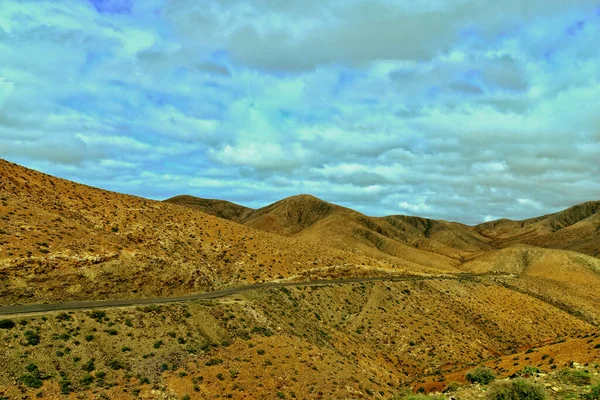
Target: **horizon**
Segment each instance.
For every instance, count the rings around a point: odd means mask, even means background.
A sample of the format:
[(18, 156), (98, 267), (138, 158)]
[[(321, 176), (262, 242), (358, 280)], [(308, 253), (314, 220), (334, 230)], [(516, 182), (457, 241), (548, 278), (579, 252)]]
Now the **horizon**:
[(158, 200), (186, 193), (198, 197), (225, 200), (256, 209), (301, 192), (372, 216), (409, 215), (472, 225), (502, 218), (518, 220), (549, 214), (600, 197), (600, 172), (600, 54), (593, 49), (600, 39), (600, 3), (591, 0), (482, 2), (435, 0), (418, 4), (385, 0), (278, 3), (262, 0), (236, 2), (176, 0), (94, 0), (28, 1), (4, 0), (0, 10), (0, 158), (59, 177), (103, 189)]
[[(224, 201), (255, 210), (267, 207), (277, 202), (295, 197), (304, 196), (310, 196), (322, 201), (338, 206), (349, 208), (340, 204), (332, 202), (309, 193), (297, 193), (276, 200), (272, 202), (260, 203), (261, 205), (257, 207), (253, 207), (240, 203), (222, 198), (209, 198), (196, 196), (188, 194), (177, 194), (163, 198), (152, 198), (140, 196), (130, 193), (113, 191), (102, 187), (91, 186), (92, 188), (111, 192), (124, 195), (128, 195), (138, 197), (144, 199), (161, 202), (165, 202), (176, 197), (183, 196), (187, 196), (204, 200)], [(557, 213), (576, 206), (590, 202), (600, 201), (592, 199), (579, 203), (570, 205), (562, 209), (556, 210), (547, 214), (533, 215), (518, 220), (507, 217), (500, 217), (496, 219), (472, 224), (464, 223), (456, 220), (448, 219), (433, 219), (439, 221), (444, 221), (452, 223), (460, 223), (472, 227), (485, 223), (503, 220), (510, 220), (518, 222), (524, 220), (540, 217)], [(361, 214), (371, 217), (384, 217), (397, 215), (431, 219), (422, 215), (412, 214), (366, 214), (361, 212)], [(86, 185), (86, 184), (68, 179), (63, 177), (51, 175), (57, 178), (62, 179), (78, 184)], [(30, 168), (35, 171), (46, 174), (46, 172)], [(360, 211), (350, 208), (355, 211)]]

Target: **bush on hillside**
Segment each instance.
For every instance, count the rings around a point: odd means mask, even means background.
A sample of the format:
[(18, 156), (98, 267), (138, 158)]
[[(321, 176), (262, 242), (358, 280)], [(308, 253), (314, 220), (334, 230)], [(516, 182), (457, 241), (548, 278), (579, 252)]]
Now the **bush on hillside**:
[(488, 400), (544, 400), (548, 398), (544, 388), (540, 385), (536, 385), (529, 381), (524, 379), (516, 379), (516, 380), (497, 382), (493, 384), (488, 392), (487, 397)]
[(477, 383), (481, 384), (486, 385), (494, 381), (495, 377), (494, 373), (490, 368), (484, 367), (479, 367), (474, 370), (466, 374), (466, 378), (469, 382), (473, 383)]
[(0, 329), (11, 329), (15, 326), (15, 322), (9, 319), (3, 319), (1, 320), (0, 321)]
[(582, 398), (586, 400), (600, 400), (600, 384), (594, 386), (592, 386), (590, 392), (582, 395)]
[(563, 382), (572, 384), (580, 386), (590, 384), (591, 382), (591, 377), (589, 373), (584, 371), (578, 370), (562, 369), (558, 374), (558, 379)]

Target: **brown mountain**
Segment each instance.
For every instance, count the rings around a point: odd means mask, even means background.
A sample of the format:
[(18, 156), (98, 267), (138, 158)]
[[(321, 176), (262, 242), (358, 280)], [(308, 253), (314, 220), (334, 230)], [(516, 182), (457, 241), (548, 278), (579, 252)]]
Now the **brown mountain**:
[(519, 243), (529, 244), (542, 247), (572, 250), (594, 256), (600, 256), (600, 201), (592, 201), (573, 206), (563, 211), (539, 217), (518, 221), (503, 219), (482, 224), (475, 227), (476, 231), (491, 240), (491, 244), (497, 247), (504, 247)]
[[(455, 380), (463, 384), (466, 372), (478, 365), (489, 365), (499, 377), (506, 377), (532, 365), (546, 373), (566, 368), (574, 362), (591, 365), (600, 358), (600, 296), (600, 261), (579, 252), (516, 243), (520, 234), (526, 241), (563, 234), (576, 244), (581, 226), (594, 226), (596, 216), (588, 210), (552, 220), (550, 215), (528, 223), (501, 221), (498, 226), (484, 224), (478, 227), (406, 216), (372, 217), (304, 195), (291, 197), (256, 211), (218, 200), (198, 201), (188, 196), (174, 200), (187, 207), (104, 191), (56, 178), (0, 160), (0, 303), (53, 302), (76, 299), (166, 296), (289, 278), (309, 279), (319, 276), (387, 275), (397, 271), (424, 274), (427, 280), (363, 282), (255, 290), (215, 300), (108, 309), (93, 313), (84, 310), (10, 316), (0, 324), (0, 397), (61, 398), (69, 395), (84, 398), (267, 398), (389, 398), (408, 389), (441, 390)], [(460, 275), (451, 279), (438, 279), (442, 271), (498, 272), (491, 276)], [(219, 214), (231, 221), (207, 213)]]
[[(262, 208), (246, 212), (239, 218), (240, 213), (229, 212), (220, 214), (237, 215), (229, 219), (253, 228), (286, 236), (290, 236), (369, 256), (402, 265), (408, 262), (435, 268), (454, 269), (463, 260), (475, 253), (490, 249), (489, 240), (470, 227), (459, 223), (432, 220), (423, 218), (403, 216), (370, 217), (348, 208), (329, 203), (310, 195), (300, 195), (287, 198)], [(179, 196), (165, 201), (194, 208), (218, 215), (213, 210), (204, 206), (208, 200), (186, 196), (183, 202)], [(232, 203), (221, 201), (218, 209), (236, 210), (238, 206)]]
[[(362, 269), (393, 268), (389, 262), (374, 259), (358, 254), (313, 243), (260, 231), (186, 207), (111, 192), (71, 182), (0, 160), (0, 281), (0, 301), (6, 303), (16, 300), (34, 302), (62, 299), (132, 297), (195, 292), (228, 285), (267, 281), (295, 276), (312, 271), (318, 273), (337, 267)], [(416, 264), (404, 263), (413, 273), (428, 269)]]

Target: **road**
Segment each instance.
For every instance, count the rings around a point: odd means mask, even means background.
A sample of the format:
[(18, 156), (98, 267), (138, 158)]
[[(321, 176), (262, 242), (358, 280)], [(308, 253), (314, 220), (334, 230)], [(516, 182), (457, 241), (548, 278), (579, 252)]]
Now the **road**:
[(280, 282), (250, 285), (207, 292), (189, 295), (174, 297), (142, 298), (86, 301), (81, 301), (45, 304), (30, 304), (6, 306), (0, 306), (0, 315), (6, 315), (39, 313), (55, 311), (67, 311), (81, 309), (110, 308), (156, 304), (220, 298), (254, 290), (262, 290), (287, 287), (296, 287), (317, 286), (384, 281), (414, 281), (460, 279), (471, 279), (488, 275), (489, 274), (457, 274), (455, 275), (431, 276), (385, 276), (362, 278), (334, 279), (330, 280), (317, 280), (305, 282)]

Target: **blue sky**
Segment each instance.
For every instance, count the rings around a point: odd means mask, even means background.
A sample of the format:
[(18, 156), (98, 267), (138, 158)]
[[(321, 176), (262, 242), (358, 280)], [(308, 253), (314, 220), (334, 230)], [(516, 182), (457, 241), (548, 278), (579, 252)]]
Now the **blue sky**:
[(473, 223), (501, 217), (522, 218), (556, 211), (583, 201), (600, 199), (600, 1), (527, 0), (330, 1), (62, 0), (0, 1), (0, 157), (59, 176), (103, 188), (159, 199), (185, 193), (202, 197), (222, 198), (257, 208), (292, 194), (306, 193), (374, 215), (407, 214)]

